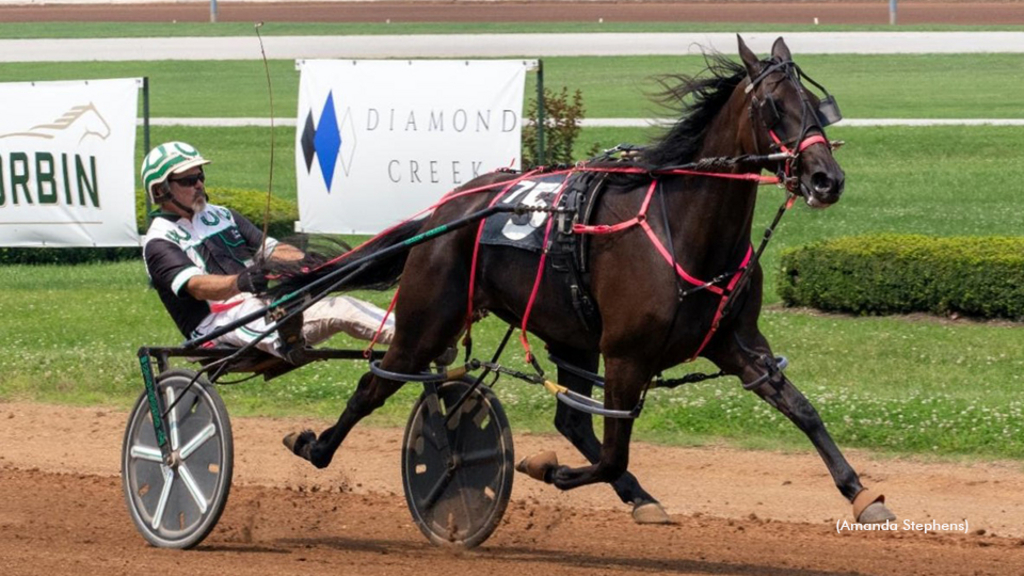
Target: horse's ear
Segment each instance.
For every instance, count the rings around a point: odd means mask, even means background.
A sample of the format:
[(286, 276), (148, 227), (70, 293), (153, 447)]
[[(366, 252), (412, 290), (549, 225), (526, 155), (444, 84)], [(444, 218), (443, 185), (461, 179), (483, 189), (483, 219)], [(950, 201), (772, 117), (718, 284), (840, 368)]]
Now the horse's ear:
[(791, 61), (792, 57), (789, 49), (782, 37), (779, 37), (774, 43), (772, 49), (772, 57), (781, 62)]
[(760, 72), (760, 62), (757, 56), (747, 46), (741, 36), (737, 35), (739, 54), (741, 59), (746, 68), (751, 79), (756, 78)]

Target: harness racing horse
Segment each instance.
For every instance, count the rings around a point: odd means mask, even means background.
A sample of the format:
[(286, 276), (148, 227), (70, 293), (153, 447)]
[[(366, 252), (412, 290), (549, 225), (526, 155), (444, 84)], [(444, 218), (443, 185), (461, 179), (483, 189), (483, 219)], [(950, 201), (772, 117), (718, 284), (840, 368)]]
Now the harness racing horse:
[[(802, 85), (803, 75), (781, 37), (774, 44), (770, 59), (760, 61), (739, 37), (740, 65), (719, 56), (709, 56), (707, 73), (665, 84), (680, 103), (684, 115), (655, 145), (640, 152), (635, 162), (595, 162), (573, 170), (601, 172), (605, 187), (588, 220), (572, 229), (588, 236), (588, 290), (599, 322), (596, 330), (574, 311), (574, 300), (556, 274), (544, 273), (544, 255), (505, 246), (481, 245), (477, 228), (470, 226), (437, 237), (368, 270), (346, 289), (398, 281), (395, 337), (379, 366), (391, 374), (419, 374), (460, 337), (470, 320), (488, 312), (539, 337), (555, 356), (594, 372), (600, 354), (605, 366), (604, 410), (622, 414), (638, 409), (653, 378), (665, 370), (702, 355), (785, 415), (806, 434), (823, 459), (841, 494), (853, 504), (855, 520), (870, 523), (895, 519), (880, 495), (867, 491), (826, 430), (814, 407), (783, 373), (757, 323), (762, 304), (763, 274), (750, 242), (757, 187), (762, 168), (778, 172), (793, 200), (801, 196), (808, 206), (824, 209), (840, 200), (845, 177), (822, 130), (839, 113), (830, 96), (822, 100)], [(664, 513), (627, 470), (632, 418), (605, 417), (603, 442), (598, 443), (589, 416), (559, 404), (555, 425), (592, 464), (580, 467), (559, 466), (551, 453), (524, 460), (519, 469), (564, 490), (599, 482), (611, 483), (625, 503), (654, 506), (653, 521), (663, 520)], [(448, 194), (426, 221), (410, 221), (373, 239), (352, 254), (368, 255), (497, 203), (521, 174), (499, 172), (485, 175)], [(335, 425), (316, 436), (312, 431), (290, 434), (284, 442), (295, 454), (325, 468), (355, 424), (382, 405), (404, 382), (367, 372)], [(314, 270), (275, 270), (282, 282), (270, 292), (277, 296), (308, 284), (352, 260), (344, 257)], [(707, 174), (673, 168), (710, 158), (733, 158), (722, 174)], [(592, 381), (560, 370), (561, 383), (589, 396)]]

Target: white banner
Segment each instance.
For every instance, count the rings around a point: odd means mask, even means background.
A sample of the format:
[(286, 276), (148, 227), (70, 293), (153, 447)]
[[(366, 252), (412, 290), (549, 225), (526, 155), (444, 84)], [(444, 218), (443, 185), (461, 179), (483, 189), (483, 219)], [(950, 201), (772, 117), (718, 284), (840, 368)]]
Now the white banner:
[(0, 246), (36, 247), (111, 246), (137, 246), (139, 242), (135, 213), (135, 170), (134, 155), (139, 79), (113, 79), (63, 82), (0, 83), (0, 102), (5, 103), (0, 113)]
[(536, 65), (536, 61), (510, 60), (486, 61), (373, 61), (310, 60), (297, 62), (301, 70), (296, 138), (296, 171), (301, 231), (337, 233), (376, 233), (434, 203), (446, 192), (480, 175), (504, 167), (519, 168), (523, 94), (526, 70)]

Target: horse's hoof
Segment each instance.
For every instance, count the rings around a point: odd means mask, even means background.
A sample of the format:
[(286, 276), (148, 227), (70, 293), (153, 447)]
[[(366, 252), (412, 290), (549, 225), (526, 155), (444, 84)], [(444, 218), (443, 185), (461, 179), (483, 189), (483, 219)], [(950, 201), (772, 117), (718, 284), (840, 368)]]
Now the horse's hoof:
[(884, 523), (896, 520), (896, 516), (884, 504), (885, 499), (884, 495), (874, 493), (867, 489), (863, 489), (855, 498), (853, 502), (853, 510), (856, 521), (863, 524), (869, 524)]
[(548, 472), (555, 469), (558, 465), (558, 459), (555, 451), (546, 451), (522, 459), (516, 466), (516, 470), (526, 474), (532, 478), (545, 482), (551, 482), (546, 477)]
[(305, 459), (310, 461), (310, 450), (313, 442), (315, 442), (315, 434), (310, 430), (306, 430), (301, 432), (294, 432), (287, 435), (283, 438), (282, 442), (292, 453)]
[(659, 502), (653, 501), (636, 505), (632, 512), (632, 517), (637, 524), (651, 524), (658, 525), (671, 524), (672, 521)]
[(896, 515), (892, 512), (881, 502), (874, 502), (867, 507), (858, 517), (858, 521), (863, 524), (868, 524), (885, 523), (896, 520)]

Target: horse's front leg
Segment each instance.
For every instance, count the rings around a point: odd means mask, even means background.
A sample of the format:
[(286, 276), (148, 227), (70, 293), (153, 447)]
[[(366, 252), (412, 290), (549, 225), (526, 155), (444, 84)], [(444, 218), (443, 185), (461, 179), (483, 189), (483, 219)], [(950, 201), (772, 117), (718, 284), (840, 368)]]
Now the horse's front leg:
[(721, 344), (708, 352), (707, 357), (717, 364), (726, 373), (738, 376), (746, 387), (751, 388), (761, 398), (788, 418), (809, 438), (828, 468), (839, 491), (852, 503), (855, 519), (862, 523), (880, 523), (896, 519), (895, 515), (884, 505), (884, 496), (868, 490), (863, 487), (857, 474), (845, 458), (829, 434), (821, 418), (809, 400), (779, 371), (774, 370), (774, 357), (766, 340), (755, 327), (753, 330), (738, 330), (719, 334), (716, 341)]
[[(555, 427), (592, 464), (596, 463), (600, 457), (601, 445), (594, 432), (592, 415), (572, 408), (560, 402), (556, 406)], [(660, 503), (643, 488), (633, 474), (627, 471), (611, 484), (618, 497), (625, 503), (633, 506), (632, 516), (638, 524), (663, 524), (671, 521)], [(597, 353), (580, 351), (551, 345), (550, 349), (553, 354), (575, 366), (595, 374), (599, 366), (599, 357)], [(590, 380), (559, 368), (558, 373), (558, 382), (573, 391), (586, 396), (591, 396), (594, 383)]]

